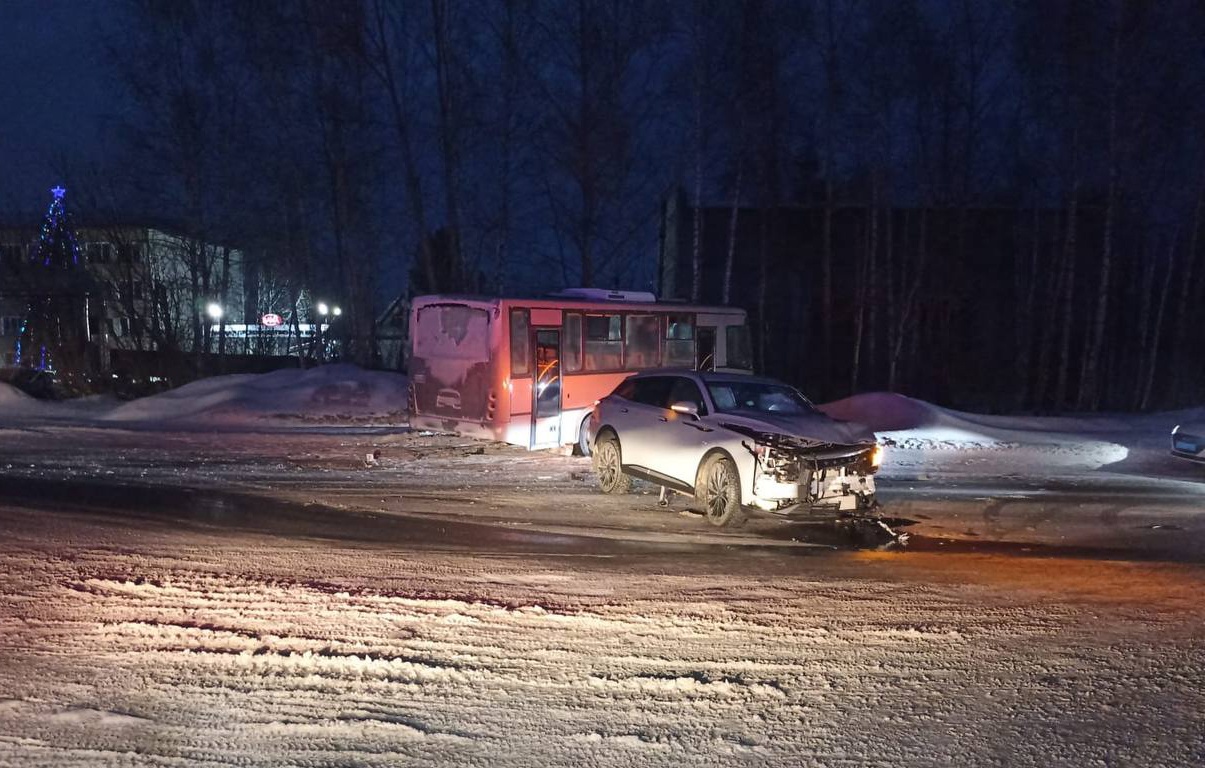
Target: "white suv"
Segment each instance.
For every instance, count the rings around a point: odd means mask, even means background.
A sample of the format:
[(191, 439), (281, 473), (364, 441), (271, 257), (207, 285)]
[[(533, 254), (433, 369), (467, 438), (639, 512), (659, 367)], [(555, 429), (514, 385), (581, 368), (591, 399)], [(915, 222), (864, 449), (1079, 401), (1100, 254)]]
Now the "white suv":
[(873, 433), (861, 425), (833, 420), (819, 411), (796, 389), (775, 380), (742, 375), (689, 371), (651, 371), (633, 375), (595, 406), (590, 422), (594, 462), (601, 489), (608, 493), (626, 493), (634, 476), (695, 497), (709, 521), (717, 525), (738, 526), (752, 509), (786, 516), (816, 512), (841, 513), (872, 509), (876, 506), (874, 476), (882, 455)]

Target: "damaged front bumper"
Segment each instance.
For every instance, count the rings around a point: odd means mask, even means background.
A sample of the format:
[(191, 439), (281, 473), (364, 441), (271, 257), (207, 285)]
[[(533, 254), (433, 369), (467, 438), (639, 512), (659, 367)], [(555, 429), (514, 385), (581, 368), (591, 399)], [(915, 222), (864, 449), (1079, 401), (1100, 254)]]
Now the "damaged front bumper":
[(877, 506), (875, 482), (873, 475), (878, 466), (881, 448), (875, 445), (841, 446), (807, 444), (803, 441), (785, 445), (781, 440), (775, 445), (760, 444), (750, 448), (755, 460), (752, 495), (747, 501), (749, 506), (781, 516), (808, 515), (819, 512), (834, 513), (850, 513), (870, 510)]

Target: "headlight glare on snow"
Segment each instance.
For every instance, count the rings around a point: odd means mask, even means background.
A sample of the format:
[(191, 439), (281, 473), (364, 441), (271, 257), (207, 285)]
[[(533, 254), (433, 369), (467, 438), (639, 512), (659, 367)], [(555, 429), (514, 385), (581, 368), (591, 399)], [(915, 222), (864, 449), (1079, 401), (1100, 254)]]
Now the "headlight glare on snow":
[(884, 451), (882, 445), (878, 444), (875, 444), (870, 455), (870, 464), (873, 469), (877, 469), (881, 466)]

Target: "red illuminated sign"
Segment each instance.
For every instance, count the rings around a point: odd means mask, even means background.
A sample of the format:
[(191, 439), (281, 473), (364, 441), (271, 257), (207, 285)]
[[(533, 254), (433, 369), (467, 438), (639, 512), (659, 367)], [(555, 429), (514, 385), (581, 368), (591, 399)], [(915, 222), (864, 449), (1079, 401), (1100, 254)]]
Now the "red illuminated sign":
[(270, 327), (275, 327), (279, 326), (284, 322), (280, 315), (273, 313), (266, 313), (261, 318), (261, 324)]

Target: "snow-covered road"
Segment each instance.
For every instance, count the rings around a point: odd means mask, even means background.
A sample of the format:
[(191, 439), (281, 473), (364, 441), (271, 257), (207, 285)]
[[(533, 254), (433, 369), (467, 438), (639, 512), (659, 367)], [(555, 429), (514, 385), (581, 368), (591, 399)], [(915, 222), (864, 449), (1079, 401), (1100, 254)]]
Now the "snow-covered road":
[[(54, 504), (47, 508), (0, 506), (0, 763), (11, 765), (525, 765), (973, 765), (1198, 764), (1205, 755), (1205, 644), (1200, 634), (1202, 573), (1194, 566), (847, 552), (800, 558), (791, 550), (701, 548), (612, 555), (425, 551), (389, 543), (249, 532), (215, 518), (202, 526)], [(339, 516), (338, 510), (309, 507), (309, 515)]]
[(1193, 467), (1161, 462), (1155, 446), (1110, 465), (1115, 449), (895, 446), (880, 483), (887, 511), (913, 519), (914, 547), (902, 553), (856, 550), (830, 528), (759, 520), (738, 532), (713, 530), (679, 503), (661, 510), (651, 488), (620, 498), (596, 493), (588, 461), (382, 426), (135, 429), (29, 418), (0, 425), (0, 765), (793, 765), (1193, 765), (1205, 763), (1205, 555), (1204, 488)]
[[(0, 491), (13, 495), (23, 482), (99, 482), (209, 489), (224, 489), (381, 514), (426, 515), (442, 520), (491, 522), (516, 528), (627, 539), (744, 544), (849, 545), (823, 526), (758, 519), (739, 532), (717, 531), (688, 513), (686, 501), (676, 497), (668, 511), (657, 508), (655, 488), (642, 485), (634, 496), (611, 497), (598, 493), (589, 460), (445, 436), (425, 436), (394, 427), (287, 428), (252, 431), (155, 431), (52, 424), (0, 427)], [(1066, 453), (1039, 446), (1008, 449), (914, 450), (893, 448), (878, 483), (886, 517), (909, 519), (915, 546), (968, 547), (985, 542), (1099, 550), (1101, 556), (1205, 562), (1205, 468), (1180, 462), (1152, 449), (1146, 453), (1141, 473), (1056, 461)]]

